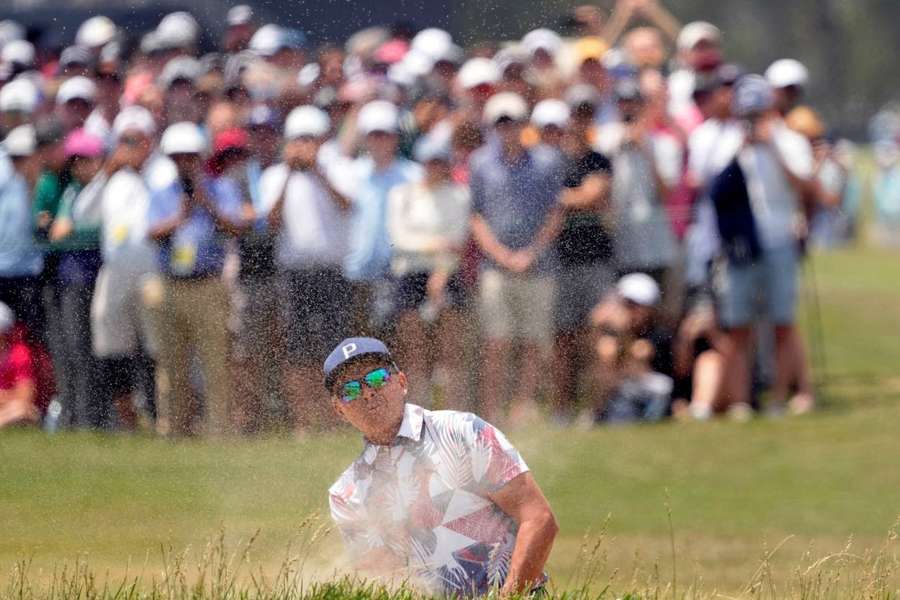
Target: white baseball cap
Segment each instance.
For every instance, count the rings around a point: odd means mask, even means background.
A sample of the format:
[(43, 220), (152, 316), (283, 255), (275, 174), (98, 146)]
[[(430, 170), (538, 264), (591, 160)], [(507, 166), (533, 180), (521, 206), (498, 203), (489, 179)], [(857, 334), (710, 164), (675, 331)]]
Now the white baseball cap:
[(186, 56), (179, 56), (169, 61), (163, 69), (158, 78), (158, 85), (165, 90), (169, 88), (174, 82), (181, 80), (186, 80), (195, 85), (203, 74), (204, 70), (203, 64), (198, 60), (192, 57)]
[(235, 5), (227, 11), (226, 21), (229, 26), (238, 26), (247, 24), (251, 22), (253, 18), (253, 10), (249, 5)]
[(643, 306), (651, 307), (656, 305), (660, 299), (660, 290), (658, 285), (654, 279), (648, 275), (643, 273), (631, 273), (621, 278), (617, 284), (617, 292), (622, 298)]
[(173, 124), (168, 127), (163, 134), (160, 144), (160, 148), (163, 153), (167, 155), (180, 154), (203, 154), (207, 148), (207, 142), (199, 126), (192, 122), (183, 121)]
[(167, 48), (186, 48), (195, 45), (199, 31), (199, 26), (195, 18), (187, 12), (183, 11), (177, 11), (167, 15), (161, 20), (156, 29), (157, 39), (161, 46)]
[(529, 54), (533, 54), (539, 50), (543, 50), (553, 56), (560, 50), (563, 44), (562, 40), (558, 34), (549, 29), (544, 28), (540, 28), (531, 31), (522, 38), (521, 43), (524, 48)]
[(374, 100), (363, 106), (358, 115), (357, 124), (358, 130), (364, 135), (379, 131), (392, 133), (396, 133), (399, 129), (399, 112), (396, 105), (386, 100)]
[(3, 142), (3, 147), (8, 155), (14, 157), (24, 157), (32, 155), (36, 148), (35, 128), (30, 124), (26, 124), (13, 128), (7, 135)]
[(437, 28), (426, 28), (417, 33), (411, 41), (410, 50), (415, 51), (430, 57), (433, 61), (437, 60), (454, 45), (451, 34), (444, 30)]
[(120, 138), (126, 133), (132, 131), (137, 131), (148, 137), (152, 137), (156, 130), (155, 120), (149, 110), (140, 105), (133, 105), (125, 108), (117, 115), (113, 123), (112, 130), (116, 139)]
[(514, 121), (522, 121), (526, 119), (528, 115), (528, 109), (527, 104), (521, 96), (513, 92), (501, 92), (490, 97), (485, 105), (483, 113), (483, 120), (485, 124), (492, 126), (496, 124), (498, 120), (505, 117)]
[(561, 128), (565, 128), (568, 123), (570, 115), (570, 110), (568, 105), (562, 100), (550, 98), (540, 101), (534, 106), (530, 120), (532, 124), (539, 128), (541, 128), (551, 125)]
[(249, 49), (258, 55), (267, 57), (272, 56), (285, 46), (285, 35), (283, 29), (279, 26), (275, 24), (268, 24), (259, 28), (252, 36), (249, 43)]
[(693, 48), (702, 41), (706, 41), (718, 44), (721, 40), (722, 34), (718, 27), (708, 22), (702, 21), (696, 21), (688, 24), (683, 27), (680, 32), (677, 39), (677, 47), (681, 50), (687, 50)]
[(4, 303), (0, 302), (0, 334), (8, 334), (12, 329), (15, 324), (15, 315), (9, 306)]
[(39, 93), (37, 88), (33, 82), (27, 78), (19, 77), (8, 83), (0, 89), (0, 112), (21, 111), (29, 114), (33, 113), (39, 101)]
[(11, 41), (25, 38), (26, 31), (20, 24), (12, 20), (0, 20), (0, 48)]
[(11, 64), (16, 64), (28, 67), (32, 66), (35, 56), (35, 48), (30, 42), (23, 40), (14, 40), (5, 44), (2, 48), (2, 53), (0, 53), (0, 58), (3, 62)]
[(500, 71), (497, 65), (490, 59), (482, 57), (476, 57), (465, 61), (457, 75), (458, 81), (461, 87), (467, 90), (485, 84), (494, 84), (500, 79), (501, 75)]
[(807, 68), (800, 62), (794, 59), (781, 59), (772, 63), (765, 72), (765, 78), (773, 88), (783, 88), (791, 86), (804, 87), (808, 84), (809, 74)]
[(103, 46), (114, 38), (117, 32), (115, 24), (106, 16), (99, 15), (89, 18), (80, 25), (75, 38), (75, 44), (93, 48)]
[(313, 105), (304, 105), (293, 109), (288, 115), (285, 121), (284, 130), (284, 139), (291, 140), (301, 137), (314, 137), (318, 138), (326, 135), (330, 129), (330, 120), (328, 116), (324, 111)]
[(66, 80), (59, 88), (57, 92), (56, 99), (57, 105), (61, 105), (73, 99), (81, 99), (93, 104), (96, 94), (96, 87), (93, 81), (83, 76), (77, 76)]

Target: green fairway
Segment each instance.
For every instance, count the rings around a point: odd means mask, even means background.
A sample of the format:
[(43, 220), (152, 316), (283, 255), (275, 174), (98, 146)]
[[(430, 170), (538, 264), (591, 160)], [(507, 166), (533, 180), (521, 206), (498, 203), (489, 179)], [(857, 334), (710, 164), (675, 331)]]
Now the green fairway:
[[(606, 534), (600, 550), (608, 556), (601, 575), (629, 582), (636, 567), (649, 577), (657, 566), (663, 583), (671, 581), (673, 532), (679, 586), (700, 580), (707, 591), (717, 588), (737, 596), (754, 575), (763, 554), (791, 536), (772, 560), (777, 577), (787, 577), (808, 549), (814, 558), (840, 551), (852, 536), (852, 552), (880, 548), (900, 513), (900, 341), (900, 262), (897, 255), (869, 250), (847, 250), (814, 258), (824, 331), (828, 386), (823, 390), (826, 407), (815, 415), (791, 420), (660, 425), (575, 431), (544, 427), (510, 433), (556, 510), (562, 531), (549, 563), (557, 587), (573, 585), (584, 535)], [(250, 559), (271, 569), (280, 565), (305, 516), (317, 512), (327, 515), (326, 489), (362, 446), (356, 436), (346, 433), (294, 441), (278, 439), (174, 443), (145, 437), (62, 434), (50, 437), (35, 431), (0, 432), (0, 565), (3, 578), (18, 559), (32, 559), (32, 576), (45, 576), (57, 565), (83, 556), (98, 573), (159, 573), (162, 547), (197, 552), (221, 531), (235, 544), (260, 531)], [(340, 567), (338, 539), (332, 534), (311, 551), (310, 567), (325, 575)]]

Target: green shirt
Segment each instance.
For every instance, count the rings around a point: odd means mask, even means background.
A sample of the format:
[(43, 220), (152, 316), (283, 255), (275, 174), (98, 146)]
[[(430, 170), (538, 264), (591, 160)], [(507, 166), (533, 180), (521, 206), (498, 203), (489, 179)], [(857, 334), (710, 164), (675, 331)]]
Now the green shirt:
[[(58, 211), (62, 191), (58, 175), (51, 171), (44, 171), (40, 176), (35, 187), (32, 209), (35, 231), (35, 238), (39, 244), (49, 248), (50, 244), (48, 240), (49, 229)], [(51, 218), (47, 227), (43, 228), (38, 226), (38, 218), (41, 213), (47, 213)]]

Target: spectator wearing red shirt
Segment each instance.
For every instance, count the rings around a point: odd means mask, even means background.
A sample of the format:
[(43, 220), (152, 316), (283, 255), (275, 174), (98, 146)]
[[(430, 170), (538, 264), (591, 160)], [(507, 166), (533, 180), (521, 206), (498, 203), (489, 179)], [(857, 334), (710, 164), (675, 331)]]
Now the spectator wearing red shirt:
[(32, 357), (29, 349), (22, 341), (16, 341), (12, 335), (15, 323), (13, 311), (6, 305), (0, 302), (0, 428), (15, 424), (38, 423), (39, 414), (35, 404), (36, 392), (36, 381), (34, 375)]

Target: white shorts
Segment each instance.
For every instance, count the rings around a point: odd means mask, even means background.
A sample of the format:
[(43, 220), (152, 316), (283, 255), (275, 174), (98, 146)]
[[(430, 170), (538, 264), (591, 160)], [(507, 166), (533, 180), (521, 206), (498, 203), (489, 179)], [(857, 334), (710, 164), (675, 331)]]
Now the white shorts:
[(136, 273), (132, 270), (103, 265), (98, 273), (91, 309), (92, 342), (95, 355), (104, 358), (135, 355), (141, 348), (149, 356), (155, 356), (157, 347), (151, 319), (146, 306), (145, 296), (154, 285), (159, 285), (158, 275), (151, 273)]
[(523, 274), (513, 274), (493, 269), (486, 269), (481, 273), (479, 283), (479, 307), (483, 330), (486, 337), (492, 340), (506, 340), (517, 339), (535, 342), (543, 347), (549, 347), (553, 338), (553, 314), (556, 288), (554, 279), (550, 276)]

